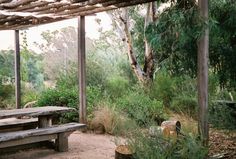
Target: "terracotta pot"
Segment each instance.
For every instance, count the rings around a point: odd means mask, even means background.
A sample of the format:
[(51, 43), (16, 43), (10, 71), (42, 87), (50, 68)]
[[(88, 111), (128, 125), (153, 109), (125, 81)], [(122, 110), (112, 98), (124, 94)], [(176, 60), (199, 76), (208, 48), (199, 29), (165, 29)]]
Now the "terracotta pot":
[(115, 159), (134, 159), (133, 154), (133, 153), (127, 145), (121, 145), (117, 146), (117, 147), (115, 151)]

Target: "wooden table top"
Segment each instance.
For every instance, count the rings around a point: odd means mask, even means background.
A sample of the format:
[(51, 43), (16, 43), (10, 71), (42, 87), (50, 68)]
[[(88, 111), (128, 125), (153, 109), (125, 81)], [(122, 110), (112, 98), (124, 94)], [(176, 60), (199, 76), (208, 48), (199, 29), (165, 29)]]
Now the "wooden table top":
[(66, 107), (52, 106), (47, 106), (43, 107), (38, 107), (30, 108), (18, 109), (4, 110), (0, 110), (0, 119), (8, 118), (13, 117), (20, 117), (25, 116), (36, 117), (40, 116), (49, 115), (57, 114), (67, 112), (73, 111), (76, 109)]

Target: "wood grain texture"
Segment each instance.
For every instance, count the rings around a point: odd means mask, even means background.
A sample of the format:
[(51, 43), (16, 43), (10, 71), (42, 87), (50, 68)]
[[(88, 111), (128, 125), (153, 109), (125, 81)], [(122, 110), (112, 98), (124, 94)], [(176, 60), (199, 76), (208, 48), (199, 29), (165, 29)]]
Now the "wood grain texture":
[(0, 142), (0, 148), (3, 148), (16, 146), (28, 144), (33, 143), (35, 143), (39, 142), (44, 141), (55, 139), (57, 138), (57, 134), (50, 134), (50, 135), (34, 136), (20, 139), (16, 140), (12, 140), (3, 142)]
[(20, 131), (5, 133), (0, 133), (0, 143), (7, 141), (22, 139), (29, 137), (38, 136), (38, 137), (41, 136), (45, 135), (56, 134), (66, 132), (70, 132), (81, 129), (86, 127), (86, 125), (85, 124), (75, 123), (67, 123), (69, 124), (58, 125), (60, 126), (55, 126), (47, 128), (33, 129), (28, 130)]
[(68, 135), (69, 137), (70, 133), (59, 133), (57, 138), (56, 141), (56, 150), (60, 152), (64, 152), (68, 151)]
[(62, 0), (55, 1), (27, 0), (16, 1), (14, 0), (0, 0), (0, 30), (13, 30), (24, 29), (32, 26), (49, 23), (57, 21), (69, 19), (74, 18), (80, 16), (84, 16), (89, 15), (100, 12), (129, 6), (145, 3), (152, 2), (156, 0), (131, 0), (127, 1), (121, 0)]
[[(201, 138), (201, 140), (204, 146), (208, 146), (209, 136), (208, 114), (208, 77), (209, 49), (209, 29), (207, 26), (202, 36), (199, 40), (198, 45), (198, 103), (199, 107), (198, 116), (198, 126), (199, 134)], [(209, 22), (208, 12), (209, 12), (208, 0), (199, 0), (198, 2), (200, 14), (204, 19), (205, 23), (208, 24)]]
[(20, 131), (20, 130), (35, 129), (38, 125), (38, 120), (37, 118), (23, 119), (11, 118), (7, 118), (9, 119), (1, 119), (0, 122), (0, 133), (5, 132)]
[(0, 129), (3, 127), (15, 126), (28, 125), (26, 124), (37, 123), (38, 121), (38, 119), (36, 118), (24, 119), (11, 118), (7, 119), (8, 120), (4, 119), (0, 120)]
[(47, 115), (52, 115), (62, 113), (73, 111), (75, 111), (75, 109), (66, 107), (50, 106), (46, 106), (44, 107), (40, 107), (30, 108), (20, 109), (4, 110), (0, 110), (0, 119), (15, 117), (19, 117), (26, 116), (35, 117)]

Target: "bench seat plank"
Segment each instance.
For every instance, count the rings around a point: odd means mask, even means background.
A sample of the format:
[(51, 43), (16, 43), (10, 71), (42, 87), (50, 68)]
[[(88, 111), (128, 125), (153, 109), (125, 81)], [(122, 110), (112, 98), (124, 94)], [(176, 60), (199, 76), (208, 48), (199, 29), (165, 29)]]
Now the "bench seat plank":
[(49, 141), (47, 140), (57, 139), (57, 134), (51, 134), (51, 135), (35, 136), (24, 138), (16, 140), (12, 140), (3, 142), (0, 142), (0, 152), (2, 148), (11, 147), (22, 145), (28, 144), (35, 143), (43, 141)]
[(8, 118), (10, 119), (1, 119), (0, 122), (0, 130), (2, 127), (17, 126), (22, 126), (35, 123), (38, 123), (38, 118), (22, 119), (12, 118)]
[(87, 127), (86, 126), (85, 124), (75, 123), (67, 123), (69, 124), (65, 124), (56, 126), (49, 127), (47, 128), (33, 129), (21, 131), (12, 132), (4, 133), (0, 133), (0, 143), (6, 141), (21, 139), (29, 137), (38, 136), (48, 135), (61, 133), (65, 132), (69, 132), (77, 130), (83, 128)]
[(12, 118), (9, 118), (5, 119), (0, 119), (0, 133), (5, 132), (20, 131), (20, 130), (35, 129), (37, 126), (38, 128), (38, 118), (22, 119)]

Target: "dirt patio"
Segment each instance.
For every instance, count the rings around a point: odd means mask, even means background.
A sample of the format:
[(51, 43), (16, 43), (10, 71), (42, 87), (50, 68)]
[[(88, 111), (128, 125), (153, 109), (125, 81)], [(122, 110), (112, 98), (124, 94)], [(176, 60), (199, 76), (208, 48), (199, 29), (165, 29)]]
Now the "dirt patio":
[(34, 149), (18, 152), (14, 154), (2, 156), (0, 156), (0, 159), (114, 159), (114, 153), (116, 145), (115, 144), (115, 140), (114, 136), (104, 135), (99, 135), (90, 133), (86, 133), (76, 132), (72, 134), (71, 134), (69, 138), (69, 152), (62, 152), (64, 153), (54, 151), (53, 149)]

